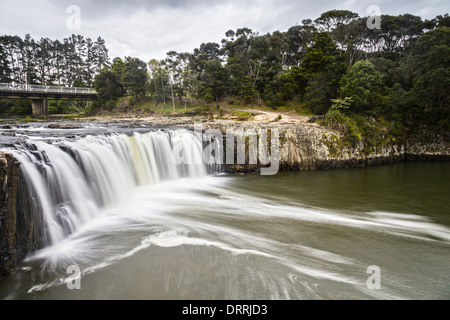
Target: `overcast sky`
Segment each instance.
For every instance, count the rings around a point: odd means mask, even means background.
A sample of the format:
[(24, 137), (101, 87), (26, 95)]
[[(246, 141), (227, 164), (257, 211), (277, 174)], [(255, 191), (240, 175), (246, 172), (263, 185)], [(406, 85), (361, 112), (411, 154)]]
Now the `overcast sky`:
[[(427, 20), (449, 12), (449, 0), (350, 0), (344, 1), (306, 0), (114, 0), (0, 0), (0, 34), (24, 36), (29, 33), (34, 38), (47, 37), (60, 40), (74, 33), (95, 39), (99, 36), (105, 39), (111, 58), (129, 56), (138, 57), (146, 61), (153, 58), (162, 59), (168, 51), (191, 52), (203, 42), (220, 42), (224, 37), (227, 30), (248, 27), (262, 34), (275, 31), (286, 31), (290, 27), (300, 23), (304, 19), (316, 19), (323, 12), (334, 9), (344, 9), (353, 11), (363, 17), (370, 16), (367, 10), (370, 5), (377, 5), (383, 14), (397, 15), (407, 13), (418, 15)], [(71, 5), (77, 6), (80, 10), (79, 20), (76, 10)]]

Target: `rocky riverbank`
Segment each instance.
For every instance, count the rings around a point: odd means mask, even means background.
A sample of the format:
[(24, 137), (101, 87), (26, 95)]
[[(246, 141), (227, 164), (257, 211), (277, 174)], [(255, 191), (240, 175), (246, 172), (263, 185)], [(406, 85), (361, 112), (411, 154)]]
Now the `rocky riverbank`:
[[(303, 122), (299, 123), (285, 122), (237, 122), (225, 120), (221, 121), (207, 122), (202, 126), (206, 129), (219, 129), (225, 136), (226, 132), (244, 132), (258, 131), (259, 129), (278, 130), (279, 134), (280, 170), (285, 171), (291, 171), (325, 169), (352, 168), (400, 162), (406, 160), (450, 160), (450, 144), (438, 136), (433, 142), (426, 144), (409, 139), (404, 142), (389, 141), (372, 148), (367, 148), (363, 139), (355, 146), (349, 146), (341, 143), (343, 136), (338, 132), (310, 123)], [(246, 173), (258, 171), (260, 166), (248, 165), (228, 165), (225, 170), (230, 173), (237, 172), (242, 172)]]

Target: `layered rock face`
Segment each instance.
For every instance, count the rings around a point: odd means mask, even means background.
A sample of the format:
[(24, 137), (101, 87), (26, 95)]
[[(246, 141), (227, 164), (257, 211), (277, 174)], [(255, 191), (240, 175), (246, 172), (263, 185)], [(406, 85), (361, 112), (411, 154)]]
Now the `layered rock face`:
[[(364, 141), (360, 141), (356, 146), (350, 147), (342, 143), (342, 136), (338, 133), (313, 124), (297, 124), (270, 122), (265, 123), (259, 122), (243, 122), (239, 123), (231, 121), (216, 121), (203, 124), (203, 130), (213, 129), (221, 131), (225, 139), (228, 131), (236, 134), (254, 132), (258, 133), (260, 129), (265, 129), (268, 133), (268, 137), (276, 129), (279, 133), (279, 149), (280, 171), (349, 168), (369, 166), (375, 165), (394, 163), (406, 160), (450, 160), (450, 144), (438, 137), (431, 143), (425, 144), (409, 140), (404, 143), (397, 143), (393, 141), (385, 142), (376, 147), (366, 148)], [(262, 165), (236, 165), (229, 164), (224, 167), (226, 172), (257, 172)]]
[(15, 266), (22, 261), (27, 254), (43, 247), (44, 231), (43, 220), (39, 209), (27, 185), (20, 169), (20, 164), (11, 154), (0, 153), (0, 227), (0, 279), (6, 277)]

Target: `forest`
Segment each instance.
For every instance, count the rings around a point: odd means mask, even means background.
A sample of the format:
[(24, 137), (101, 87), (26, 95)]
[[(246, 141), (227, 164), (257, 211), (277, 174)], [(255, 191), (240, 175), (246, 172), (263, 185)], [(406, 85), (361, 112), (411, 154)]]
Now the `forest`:
[[(449, 132), (450, 50), (450, 18), (448, 13), (426, 21), (418, 16), (406, 14), (396, 16), (381, 15), (380, 29), (368, 28), (367, 18), (346, 10), (332, 10), (322, 14), (315, 20), (307, 19), (285, 31), (262, 34), (248, 28), (227, 31), (221, 43), (203, 43), (191, 52), (168, 52), (165, 59), (144, 61), (131, 57), (109, 59), (105, 42), (100, 38), (95, 41), (74, 35), (60, 42), (47, 39), (35, 41), (28, 36), (24, 39), (8, 36), (0, 37), (0, 82), (78, 86), (94, 86), (98, 93), (98, 102), (94, 109), (112, 109), (119, 97), (132, 96), (134, 103), (145, 96), (157, 103), (172, 99), (181, 102), (186, 98), (199, 100), (209, 103), (272, 108), (286, 107), (295, 110), (306, 110), (313, 115), (321, 115), (322, 122), (329, 126), (352, 131), (352, 123), (371, 117), (391, 126), (391, 131), (400, 135), (406, 126), (426, 125), (444, 133)], [(14, 112), (13, 102), (0, 104), (0, 113)]]
[[(18, 36), (2, 35), (0, 39), (0, 83), (6, 83), (46, 85), (77, 87), (93, 87), (95, 77), (103, 67), (110, 65), (107, 46), (101, 37), (94, 41), (79, 35), (73, 35), (60, 41), (47, 38), (42, 38), (36, 41), (27, 34), (23, 39)], [(0, 113), (23, 115), (29, 115), (31, 108), (30, 101), (12, 100), (0, 101)], [(73, 111), (70, 102), (51, 101), (50, 110), (54, 113), (63, 113), (62, 106), (67, 107), (67, 111)]]

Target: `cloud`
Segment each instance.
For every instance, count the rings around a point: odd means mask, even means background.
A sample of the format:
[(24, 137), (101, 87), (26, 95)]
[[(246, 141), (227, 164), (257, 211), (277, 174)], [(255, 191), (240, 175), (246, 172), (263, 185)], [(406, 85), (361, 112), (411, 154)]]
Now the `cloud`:
[[(367, 7), (373, 4), (378, 5), (383, 13), (396, 15), (406, 13), (416, 14), (428, 19), (440, 14), (446, 14), (445, 0), (390, 1), (384, 0), (341, 1), (333, 0), (329, 1), (321, 0), (307, 1), (285, 0), (125, 0), (112, 1), (108, 0), (26, 0), (0, 1), (0, 29), (3, 34), (23, 36), (29, 32), (34, 38), (47, 37), (54, 39), (61, 39), (74, 33), (95, 39), (100, 36), (105, 39), (112, 58), (116, 56), (135, 56), (147, 61), (153, 58), (162, 59), (169, 50), (190, 52), (204, 42), (220, 42), (227, 30), (248, 27), (262, 34), (278, 30), (285, 31), (293, 25), (300, 24), (303, 19), (315, 19), (323, 12), (334, 9), (346, 9), (357, 13), (361, 16), (367, 16)], [(81, 8), (81, 30), (69, 30), (65, 24), (68, 18), (67, 9), (73, 3)]]

